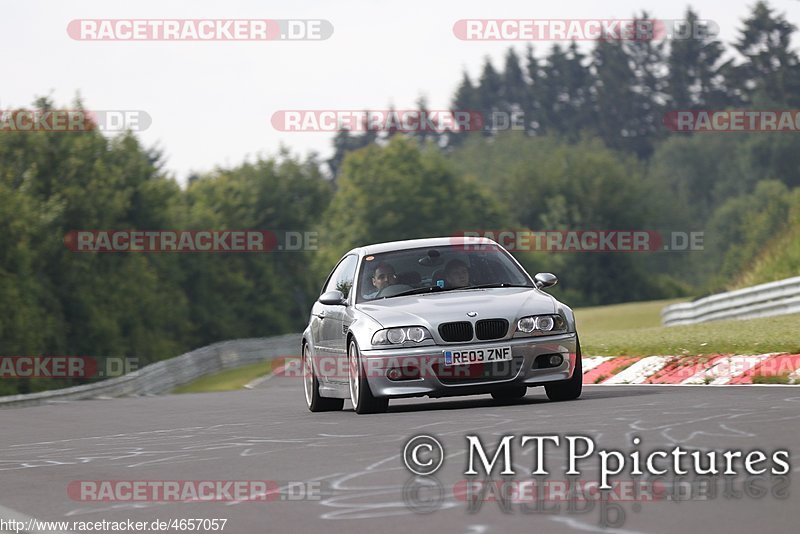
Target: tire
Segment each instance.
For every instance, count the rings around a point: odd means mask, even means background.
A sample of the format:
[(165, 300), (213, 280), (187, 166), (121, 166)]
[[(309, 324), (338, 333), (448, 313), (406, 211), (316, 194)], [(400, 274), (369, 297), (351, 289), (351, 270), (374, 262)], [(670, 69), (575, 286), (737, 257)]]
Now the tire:
[(505, 401), (505, 402), (518, 400), (522, 398), (526, 395), (527, 391), (527, 386), (518, 386), (520, 387), (508, 388), (492, 392), (491, 394), (494, 399), (498, 401)]
[(548, 398), (552, 401), (564, 401), (573, 400), (579, 398), (582, 392), (582, 383), (583, 379), (582, 366), (582, 357), (579, 340), (577, 341), (576, 362), (572, 377), (568, 380), (556, 382), (545, 386), (545, 390)]
[(314, 371), (312, 358), (307, 344), (304, 344), (302, 354), (303, 380), (305, 396), (308, 409), (313, 412), (337, 411), (342, 409), (344, 404), (344, 399), (322, 397), (319, 392), (319, 383)]
[(358, 414), (381, 413), (387, 411), (389, 398), (377, 398), (373, 396), (366, 377), (358, 346), (355, 339), (350, 339), (348, 346), (348, 356), (349, 384), (351, 396), (351, 400), (354, 410)]

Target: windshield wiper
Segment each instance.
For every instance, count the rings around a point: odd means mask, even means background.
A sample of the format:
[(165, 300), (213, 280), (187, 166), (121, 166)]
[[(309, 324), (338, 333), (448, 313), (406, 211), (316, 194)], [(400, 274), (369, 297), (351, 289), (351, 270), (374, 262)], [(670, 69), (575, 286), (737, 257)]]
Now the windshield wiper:
[[(433, 286), (429, 287), (425, 287), (408, 290), (392, 295), (388, 295), (380, 298), (384, 299), (389, 298), (400, 296), (404, 296), (418, 294), (430, 293), (440, 291), (446, 291), (449, 289), (438, 286)], [(452, 289), (457, 289), (455, 288), (449, 288)]]
[(532, 288), (535, 286), (526, 285), (522, 284), (504, 283), (494, 283), (490, 284), (486, 284), (469, 286), (462, 287), (456, 289), (480, 289), (491, 288), (514, 287), (519, 287)]
[(512, 287), (518, 287), (533, 288), (534, 286), (520, 284), (504, 283), (495, 283), (489, 284), (459, 287), (451, 287), (449, 288), (437, 286), (418, 288), (409, 290), (393, 295), (381, 297), (381, 299), (392, 298), (396, 297), (445, 291), (481, 289), (489, 288)]

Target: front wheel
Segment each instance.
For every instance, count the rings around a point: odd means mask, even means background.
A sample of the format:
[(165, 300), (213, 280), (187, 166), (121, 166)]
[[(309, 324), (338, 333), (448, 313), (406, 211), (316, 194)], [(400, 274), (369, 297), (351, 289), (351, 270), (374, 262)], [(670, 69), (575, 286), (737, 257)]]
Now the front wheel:
[(302, 359), (304, 390), (308, 409), (312, 412), (335, 411), (342, 410), (344, 403), (344, 399), (330, 398), (322, 397), (319, 392), (319, 383), (314, 371), (313, 364), (308, 345), (303, 345)]
[(349, 379), (351, 399), (356, 414), (381, 413), (387, 411), (389, 398), (377, 398), (372, 395), (364, 369), (359, 350), (355, 339), (351, 339), (348, 349), (349, 375)]
[(552, 401), (565, 401), (577, 399), (581, 395), (583, 378), (582, 367), (582, 356), (579, 341), (577, 341), (576, 356), (576, 362), (572, 377), (567, 380), (545, 385), (546, 396)]

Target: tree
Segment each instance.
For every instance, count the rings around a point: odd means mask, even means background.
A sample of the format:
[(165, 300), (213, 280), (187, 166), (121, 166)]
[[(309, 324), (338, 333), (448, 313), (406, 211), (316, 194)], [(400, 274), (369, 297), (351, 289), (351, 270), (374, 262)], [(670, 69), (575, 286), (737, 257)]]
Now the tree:
[(428, 107), (426, 98), (422, 96), (418, 98), (416, 103), (417, 107), (416, 109), (420, 116), (420, 129), (410, 132), (410, 136), (418, 141), (420, 145), (424, 145), (428, 143), (433, 143), (437, 148), (440, 144), (442, 133), (434, 129), (429, 128), (423, 118), (426, 117), (430, 117), (430, 111)]
[(763, 1), (759, 1), (754, 7), (749, 17), (744, 20), (744, 26), (740, 31), (740, 35), (733, 46), (745, 59), (744, 63), (738, 66), (735, 72), (738, 87), (744, 99), (751, 101), (759, 95), (769, 103), (784, 105), (800, 105), (800, 68), (797, 55), (790, 47), (791, 38), (797, 27), (788, 22), (783, 14), (778, 14)]
[[(365, 111), (362, 123), (362, 133), (353, 135), (348, 128), (341, 128), (335, 135), (332, 142), (334, 149), (334, 155), (326, 161), (335, 183), (341, 168), (341, 164), (346, 154), (353, 151), (378, 141), (381, 137), (381, 133), (370, 121), (370, 111)], [(396, 128), (393, 128), (383, 135), (390, 137), (396, 133)], [(393, 106), (389, 112), (395, 113)]]
[(708, 225), (707, 254), (705, 254), (707, 271), (717, 289), (722, 289), (730, 279), (740, 273), (758, 257), (758, 253), (785, 227), (788, 219), (791, 198), (786, 186), (779, 182), (766, 180), (759, 183), (752, 193), (729, 199), (716, 210)]
[(591, 73), (584, 63), (586, 57), (578, 48), (574, 41), (566, 51), (558, 45), (553, 45), (542, 69), (542, 74), (537, 93), (540, 98), (541, 113), (544, 130), (563, 136), (573, 141), (577, 140), (582, 130), (591, 126), (592, 112), (591, 90), (592, 84)]
[[(462, 80), (457, 89), (452, 101), (451, 108), (451, 112), (467, 112), (471, 113), (478, 112), (480, 107), (477, 90), (473, 84), (468, 74), (465, 70), (462, 74)], [(446, 145), (449, 147), (454, 147), (460, 145), (469, 134), (469, 132), (461, 131), (448, 131)]]
[[(650, 39), (611, 40), (602, 39), (597, 42), (593, 55), (593, 71), (595, 75), (595, 87), (597, 122), (598, 130), (608, 146), (633, 153), (643, 160), (651, 155), (656, 138), (663, 130), (664, 97), (663, 92), (665, 66), (662, 46)], [(648, 19), (647, 13), (643, 13), (641, 17), (633, 19), (635, 24)]]
[(520, 60), (513, 48), (509, 48), (506, 54), (504, 68), (502, 76), (501, 99), (499, 105), (500, 111), (506, 114), (506, 118), (503, 124), (497, 126), (513, 128), (517, 126), (517, 119), (519, 115), (524, 116), (529, 90), (520, 64)]
[(525, 122), (526, 132), (544, 133), (544, 115), (541, 91), (542, 91), (541, 81), (543, 77), (542, 68), (538, 60), (535, 56), (533, 47), (529, 44), (526, 48), (525, 62), (526, 68), (525, 67), (527, 89), (524, 104)]
[(404, 239), (452, 235), (468, 229), (501, 227), (505, 223), (503, 210), (494, 198), (475, 180), (455, 173), (450, 165), (439, 152), (432, 147), (422, 148), (407, 136), (397, 135), (384, 147), (373, 145), (349, 154), (345, 160), (337, 191), (321, 222), (321, 228), (327, 229), (318, 259), (318, 273), (322, 276), (344, 252), (357, 245)]
[(723, 62), (724, 47), (721, 42), (715, 39), (709, 33), (708, 27), (701, 22), (696, 12), (688, 7), (683, 24), (690, 36), (673, 39), (669, 50), (667, 84), (666, 90), (670, 108), (677, 110), (700, 109), (723, 109), (727, 106), (735, 103), (726, 84), (725, 71), (729, 69), (732, 61)]
[[(186, 279), (184, 286), (186, 293), (192, 296), (192, 323), (195, 327), (194, 336), (205, 344), (222, 339), (271, 335), (299, 329), (318, 289), (317, 281), (309, 267), (314, 250), (287, 251), (273, 250), (263, 253), (184, 255), (182, 269)], [(199, 180), (187, 190), (189, 209), (186, 215), (186, 224), (193, 228), (240, 229), (261, 229), (281, 235), (285, 232), (302, 233), (316, 231), (317, 215), (327, 207), (332, 193), (330, 185), (323, 177), (315, 160), (302, 161), (285, 153), (278, 157), (244, 164), (229, 170), (220, 170)]]
[[(495, 193), (515, 225), (507, 228), (521, 228), (535, 231), (649, 229), (650, 218), (660, 201), (643, 180), (641, 166), (634, 158), (623, 156), (605, 147), (599, 139), (583, 139), (574, 144), (553, 136), (529, 137), (517, 131), (497, 136), (491, 144), (477, 138), (471, 140), (452, 154), (451, 159), (460, 172), (475, 172), (479, 181)], [(585, 253), (552, 251), (519, 255), (521, 260), (530, 270), (541, 269), (564, 273), (560, 283), (562, 295), (577, 305), (584, 305), (663, 297), (665, 291), (644, 268), (644, 255), (612, 252), (597, 252)]]
[(596, 106), (596, 129), (608, 147), (617, 149), (647, 153), (646, 147), (642, 147), (642, 140), (639, 134), (639, 110), (642, 106), (641, 96), (634, 93), (632, 88), (635, 84), (635, 76), (630, 66), (626, 52), (620, 42), (602, 39), (597, 42), (594, 50), (592, 67), (595, 80), (594, 90)]
[(484, 135), (493, 135), (492, 129), (493, 113), (502, 110), (503, 81), (501, 76), (492, 65), (490, 58), (486, 57), (477, 88), (477, 98), (478, 110), (481, 114), (486, 125), (484, 129)]

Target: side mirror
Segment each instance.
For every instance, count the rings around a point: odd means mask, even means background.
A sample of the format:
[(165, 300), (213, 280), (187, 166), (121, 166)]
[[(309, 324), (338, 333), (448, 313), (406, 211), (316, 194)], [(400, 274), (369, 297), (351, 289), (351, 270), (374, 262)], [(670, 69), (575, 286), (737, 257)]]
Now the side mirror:
[(341, 291), (336, 290), (332, 290), (322, 294), (318, 300), (321, 304), (328, 305), (346, 305), (346, 299)]
[(536, 285), (540, 289), (542, 289), (556, 285), (558, 282), (558, 278), (551, 273), (537, 273), (534, 278)]

